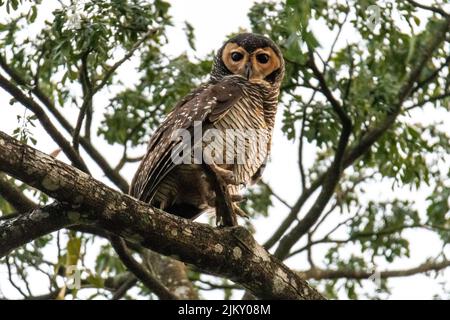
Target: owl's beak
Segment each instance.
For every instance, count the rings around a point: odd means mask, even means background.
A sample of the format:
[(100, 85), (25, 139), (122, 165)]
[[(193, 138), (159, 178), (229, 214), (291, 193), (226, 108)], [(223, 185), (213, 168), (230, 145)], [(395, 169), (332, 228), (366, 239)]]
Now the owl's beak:
[(252, 66), (251, 62), (247, 62), (245, 66), (245, 75), (248, 81), (251, 78), (252, 74)]

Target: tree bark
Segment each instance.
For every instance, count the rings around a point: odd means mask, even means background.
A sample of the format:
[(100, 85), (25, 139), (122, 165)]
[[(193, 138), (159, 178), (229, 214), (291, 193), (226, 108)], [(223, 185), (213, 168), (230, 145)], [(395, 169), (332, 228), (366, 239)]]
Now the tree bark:
[(0, 131), (0, 170), (42, 191), (60, 202), (53, 207), (61, 210), (60, 217), (57, 210), (47, 215), (45, 210), (33, 220), (39, 209), (10, 220), (0, 223), (0, 256), (4, 256), (11, 250), (37, 237), (67, 226), (84, 223), (97, 225), (119, 236), (162, 254), (169, 256), (175, 256), (180, 260), (194, 265), (204, 272), (227, 278), (241, 285), (260, 298), (271, 299), (319, 299), (324, 298), (295, 272), (291, 270), (271, 255), (257, 243), (248, 231), (243, 227), (217, 228), (180, 218), (150, 207), (146, 204), (114, 190), (79, 170), (21, 143)]

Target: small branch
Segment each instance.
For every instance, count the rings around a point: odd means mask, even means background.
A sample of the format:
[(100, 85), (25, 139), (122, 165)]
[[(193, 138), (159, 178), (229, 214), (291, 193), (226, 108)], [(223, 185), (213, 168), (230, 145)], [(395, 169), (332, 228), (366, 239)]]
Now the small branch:
[(5, 262), (5, 263), (7, 267), (8, 273), (8, 278), (11, 285), (24, 297), (28, 296), (27, 295), (14, 281), (12, 277), (12, 274), (11, 265), (9, 261), (9, 257), (6, 257)]
[[(61, 125), (69, 134), (73, 135), (74, 129), (64, 116), (60, 113), (54, 104), (38, 87), (30, 85), (23, 79), (19, 73), (14, 70), (9, 66), (4, 58), (0, 54), (0, 67), (19, 85), (31, 88), (30, 92), (34, 94), (39, 100), (50, 112), (57, 120)], [(103, 156), (92, 144), (89, 140), (84, 137), (80, 137), (80, 143), (89, 155), (102, 170), (105, 174), (118, 188), (124, 192), (128, 192), (129, 186), (127, 181), (118, 173), (112, 168)], [(33, 98), (24, 97), (27, 99), (17, 100), (28, 109), (34, 112), (33, 105)], [(43, 113), (45, 112), (38, 109), (37, 112)]]
[[(302, 190), (303, 192), (306, 188), (306, 178), (303, 161), (303, 157), (304, 137), (306, 120), (307, 112), (307, 106), (304, 106), (302, 117), (301, 130), (299, 138), (298, 159), (299, 168), (301, 177)], [(310, 100), (311, 102), (314, 97), (314, 96), (317, 91), (314, 91), (314, 92)]]
[[(82, 55), (81, 60), (80, 75), (79, 79), (82, 87), (84, 101), (88, 100), (85, 110), (80, 110), (79, 115), (77, 120), (77, 124), (81, 117), (86, 117), (85, 134), (86, 139), (90, 140), (90, 127), (92, 120), (92, 98), (88, 99), (88, 97), (92, 97), (92, 91), (93, 89), (88, 70), (88, 59), (90, 51), (89, 49)], [(79, 136), (80, 131), (76, 128), (74, 131), (73, 136), (77, 136), (77, 140), (72, 142), (74, 147), (78, 152)]]
[(112, 300), (120, 300), (127, 292), (129, 290), (136, 285), (137, 281), (136, 277), (132, 276), (130, 276), (130, 278), (119, 287), (114, 293), (111, 299)]
[(314, 240), (310, 242), (306, 245), (296, 250), (289, 254), (289, 258), (303, 252), (313, 246), (319, 244), (345, 244), (372, 237), (379, 237), (396, 233), (407, 229), (422, 228), (430, 230), (440, 230), (441, 226), (432, 226), (419, 224), (405, 225), (397, 227), (388, 228), (377, 232), (361, 232), (355, 233), (350, 237), (346, 239), (334, 239), (330, 238), (331, 234), (335, 232), (339, 228), (347, 223), (355, 217), (353, 216), (340, 223), (324, 236), (318, 240)]
[(439, 95), (430, 97), (429, 99), (424, 100), (412, 105), (412, 106), (405, 108), (405, 111), (409, 111), (418, 107), (421, 107), (428, 103), (433, 103), (450, 97), (450, 91)]
[(131, 157), (127, 157), (125, 150), (124, 153), (122, 157), (114, 168), (115, 171), (118, 172), (123, 168), (126, 163), (133, 163), (141, 161), (145, 157), (143, 156)]
[(413, 6), (416, 7), (429, 11), (431, 11), (442, 16), (446, 18), (450, 18), (450, 14), (444, 11), (443, 9), (431, 6), (424, 5), (417, 2), (413, 0), (405, 0)]
[(336, 186), (344, 169), (343, 162), (345, 152), (352, 130), (353, 125), (351, 120), (343, 109), (340, 103), (334, 97), (327, 85), (323, 74), (318, 69), (315, 63), (312, 51), (309, 51), (310, 57), (308, 65), (312, 70), (321, 87), (321, 91), (326, 97), (330, 103), (334, 111), (338, 116), (342, 125), (342, 128), (333, 162), (330, 167), (326, 172), (325, 178), (320, 192), (312, 207), (302, 220), (301, 219), (292, 230), (280, 240), (280, 244), (275, 252), (275, 256), (281, 259), (285, 258), (289, 255), (289, 251), (302, 236), (306, 234), (311, 227), (316, 223), (328, 203), (334, 192)]
[(304, 190), (297, 200), (295, 204), (293, 205), (291, 210), (288, 215), (269, 239), (265, 242), (263, 246), (268, 250), (276, 244), (277, 242), (296, 219), (298, 214), (305, 203), (312, 195), (322, 184), (325, 178), (325, 175), (322, 175), (320, 178), (316, 179), (310, 187)]
[(354, 61), (352, 55), (351, 47), (348, 45), (347, 44), (349, 58), (350, 60), (349, 74), (349, 78), (346, 85), (344, 94), (343, 99), (343, 107), (345, 110), (347, 103), (348, 105), (348, 99), (350, 95), (352, 82), (353, 81), (354, 65)]
[(156, 33), (159, 29), (150, 29), (141, 39), (136, 42), (123, 58), (118, 61), (106, 72), (101, 81), (98, 85), (89, 90), (87, 95), (84, 99), (82, 106), (81, 105), (79, 115), (73, 134), (73, 145), (75, 149), (78, 149), (79, 140), (79, 136), (81, 129), (82, 124), (88, 107), (92, 104), (92, 100), (93, 96), (103, 88), (107, 83), (116, 70), (127, 60), (131, 58), (134, 53), (148, 38)]
[(23, 92), (7, 79), (0, 74), (0, 87), (10, 94), (18, 101), (23, 104), (26, 108), (30, 109), (37, 117), (43, 127), (50, 136), (58, 145), (75, 166), (81, 170), (86, 172), (90, 172), (89, 171), (86, 165), (78, 153), (74, 150), (70, 144), (52, 123), (48, 117), (43, 109), (33, 100), (24, 95)]
[(418, 82), (412, 91), (412, 93), (416, 92), (424, 86), (435, 79), (444, 68), (447, 67), (448, 69), (450, 62), (450, 56), (448, 56), (443, 64), (431, 73), (428, 77), (423, 80)]
[[(324, 64), (324, 69), (323, 73), (325, 74), (327, 68), (329, 63), (330, 62), (334, 52), (335, 47), (339, 39), (342, 32), (344, 26), (347, 21), (350, 11), (349, 9), (348, 11), (346, 13), (344, 20), (340, 23), (339, 24), (339, 28), (337, 33), (331, 46), (328, 57)], [(347, 0), (346, 0), (346, 4), (348, 8), (350, 8), (350, 6)]]
[[(375, 273), (371, 271), (346, 270), (344, 269), (338, 270), (327, 270), (315, 268), (308, 270), (299, 272), (300, 275), (306, 279), (322, 280), (327, 279), (339, 279), (343, 278), (361, 280), (368, 279)], [(379, 274), (382, 279), (397, 277), (405, 277), (432, 271), (439, 271), (450, 267), (450, 261), (446, 260), (439, 262), (435, 262), (430, 260), (416, 267), (408, 269), (390, 270), (381, 271)]]
[(273, 190), (267, 183), (261, 180), (259, 182), (260, 186), (261, 185), (268, 189), (268, 190), (271, 194), (273, 196), (280, 202), (287, 207), (287, 208), (292, 209), (292, 206), (288, 203), (276, 193)]
[(333, 95), (330, 90), (325, 80), (323, 73), (319, 71), (316, 64), (314, 59), (313, 52), (309, 51), (308, 67), (312, 70), (314, 75), (319, 82), (320, 86), (320, 90), (325, 96), (330, 103), (332, 107), (334, 112), (338, 115), (340, 121), (344, 128), (351, 128), (352, 124), (350, 119), (343, 109), (341, 105)]
[(158, 280), (151, 274), (138, 262), (134, 259), (131, 253), (128, 249), (123, 239), (112, 235), (110, 242), (123, 263), (128, 269), (131, 272), (149, 289), (157, 295), (160, 299), (167, 300), (176, 300), (179, 298), (172, 293)]
[(26, 197), (20, 189), (11, 182), (7, 181), (6, 177), (2, 174), (0, 174), (0, 195), (19, 212), (24, 212), (29, 211), (35, 209), (37, 205), (33, 201)]

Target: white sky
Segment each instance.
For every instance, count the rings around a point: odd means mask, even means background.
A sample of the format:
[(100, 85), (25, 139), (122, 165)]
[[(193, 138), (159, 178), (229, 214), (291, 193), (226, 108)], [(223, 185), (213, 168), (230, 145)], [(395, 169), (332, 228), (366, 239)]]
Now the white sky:
[[(248, 0), (232, 0), (226, 1), (212, 0), (168, 0), (173, 5), (170, 12), (173, 17), (174, 27), (169, 28), (168, 37), (170, 42), (166, 48), (166, 52), (175, 56), (187, 50), (188, 46), (183, 30), (185, 20), (190, 22), (195, 29), (197, 51), (194, 55), (201, 57), (213, 50), (218, 49), (229, 34), (241, 27), (249, 29), (249, 22), (246, 14), (254, 1)], [(297, 163), (297, 145), (287, 140), (281, 132), (281, 118), (282, 110), (280, 110), (275, 130), (272, 154), (272, 160), (264, 174), (263, 180), (270, 182), (274, 190), (290, 203), (294, 203), (301, 191), (300, 180)], [(429, 232), (424, 231), (416, 232), (411, 230), (408, 234), (411, 241), (411, 257), (407, 259), (402, 259), (392, 265), (378, 264), (379, 270), (390, 269), (402, 269), (415, 266), (422, 262), (428, 257), (434, 257), (439, 250), (437, 237)], [(432, 298), (433, 294), (441, 291), (438, 281), (419, 275), (412, 277), (391, 280), (392, 298), (397, 299), (423, 299)], [(278, 203), (271, 210), (270, 218), (260, 218), (252, 221), (257, 231), (256, 236), (258, 241), (263, 242), (269, 237), (287, 214), (287, 209)], [(0, 120), (0, 129), (10, 134), (17, 125), (16, 113), (19, 107), (13, 107), (8, 104), (10, 98), (0, 89), (0, 101), (3, 105)], [(38, 149), (48, 153), (58, 148), (41, 128), (33, 129), (34, 136), (39, 137)], [(106, 154), (106, 158), (113, 164), (117, 162), (121, 154), (122, 148), (115, 146), (111, 147), (98, 139), (95, 144)], [(325, 30), (320, 24), (316, 24), (314, 29), (320, 35), (319, 39), (325, 49), (329, 47), (334, 38), (334, 34)], [(369, 197), (389, 197), (393, 193), (384, 185), (371, 185)], [(304, 255), (287, 262), (292, 268), (299, 269), (307, 267)], [(305, 162), (307, 166), (312, 164), (314, 160), (312, 154), (314, 146), (307, 146), (305, 153)], [(133, 75), (129, 68), (123, 67), (118, 71), (123, 79), (132, 81)], [(124, 176), (130, 181), (137, 164), (126, 166)], [(422, 191), (409, 195), (418, 199), (418, 205), (423, 208), (425, 195)], [(96, 97), (95, 106), (105, 106), (107, 101), (107, 94)], [(354, 41), (354, 35), (344, 32), (340, 43), (344, 44), (348, 41)], [(362, 284), (368, 293), (377, 288), (371, 281), (366, 281)], [(77, 115), (73, 110), (64, 110), (67, 116), (73, 124)], [(94, 177), (106, 182), (98, 170), (93, 170)], [(323, 252), (318, 251), (315, 255), (319, 266)], [(333, 227), (336, 222), (341, 220), (337, 219), (330, 219), (328, 227)], [(0, 267), (0, 282), (4, 282), (5, 278)], [(348, 253), (354, 252), (359, 249), (354, 246)], [(2, 284), (3, 293), (9, 296), (9, 292), (5, 291)], [(222, 295), (213, 295), (218, 299)], [(101, 114), (101, 110), (97, 110), (97, 114)], [(24, 113), (22, 108), (19, 113)], [(342, 234), (342, 239), (347, 235)], [(64, 160), (64, 156), (59, 157)]]

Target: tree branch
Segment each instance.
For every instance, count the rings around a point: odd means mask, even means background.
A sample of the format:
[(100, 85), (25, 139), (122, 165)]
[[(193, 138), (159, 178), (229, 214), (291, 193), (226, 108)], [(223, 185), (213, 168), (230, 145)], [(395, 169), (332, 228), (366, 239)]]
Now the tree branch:
[(23, 92), (7, 79), (0, 74), (0, 87), (2, 88), (10, 94), (17, 100), (22, 103), (24, 100), (28, 103), (23, 105), (31, 110), (35, 114), (45, 130), (54, 140), (74, 165), (82, 171), (89, 172), (88, 168), (77, 152), (74, 150), (70, 144), (52, 123), (41, 106), (31, 99), (27, 98), (23, 93)]
[(114, 300), (118, 300), (122, 298), (126, 293), (126, 292), (134, 286), (137, 282), (137, 280), (135, 276), (130, 276), (130, 278), (121, 285), (114, 293), (111, 299)]
[(326, 173), (326, 177), (322, 185), (322, 188), (317, 198), (309, 211), (302, 220), (298, 222), (296, 226), (286, 235), (280, 240), (280, 244), (275, 252), (276, 257), (283, 259), (287, 257), (292, 246), (316, 223), (328, 203), (334, 192), (336, 186), (339, 181), (344, 168), (343, 163), (344, 154), (347, 147), (353, 126), (351, 120), (341, 105), (333, 95), (328, 87), (323, 74), (320, 72), (315, 63), (312, 51), (309, 51), (310, 58), (308, 64), (316, 78), (319, 82), (322, 92), (328, 100), (332, 107), (334, 112), (337, 114), (342, 125), (341, 131), (335, 155), (332, 164)]
[(274, 246), (277, 242), (296, 219), (298, 214), (305, 203), (311, 196), (322, 184), (326, 175), (322, 175), (320, 178), (316, 179), (310, 187), (304, 190), (293, 206), (288, 215), (283, 221), (274, 233), (264, 244), (264, 248), (269, 249)]
[(449, 30), (450, 26), (450, 16), (444, 21), (442, 22), (442, 26), (432, 39), (430, 43), (423, 52), (418, 64), (413, 68), (409, 75), (407, 80), (401, 88), (399, 92), (396, 105), (393, 106), (392, 112), (385, 117), (385, 119), (372, 128), (363, 135), (356, 145), (355, 145), (345, 154), (344, 165), (346, 167), (350, 166), (353, 162), (368, 151), (371, 147), (394, 123), (401, 111), (402, 106), (404, 102), (412, 92), (415, 84), (419, 79), (421, 73), (425, 65), (432, 56), (433, 52), (440, 46), (445, 39), (446, 34)]
[(88, 90), (87, 94), (84, 98), (83, 104), (80, 108), (79, 116), (77, 120), (76, 126), (73, 132), (73, 145), (76, 150), (78, 148), (79, 140), (79, 135), (81, 128), (87, 109), (92, 102), (93, 96), (103, 88), (107, 83), (116, 70), (127, 60), (131, 58), (135, 51), (151, 36), (155, 34), (159, 30), (155, 28), (156, 29), (151, 29), (144, 34), (144, 36), (134, 44), (130, 50), (125, 54), (123, 58), (118, 61), (112, 66), (108, 70), (103, 77), (100, 83), (96, 86)]
[(3, 174), (0, 174), (0, 195), (19, 212), (24, 212), (29, 211), (35, 209), (37, 205), (31, 200), (24, 195), (21, 190), (11, 182), (9, 182)]
[[(54, 104), (38, 87), (27, 84), (25, 80), (14, 70), (9, 66), (4, 58), (0, 54), (0, 67), (19, 85), (31, 88), (29, 92), (33, 93), (58, 121), (61, 125), (69, 134), (73, 135), (74, 129), (64, 116), (60, 113)], [(112, 181), (121, 191), (128, 192), (129, 186), (127, 181), (117, 172), (113, 169), (102, 155), (92, 144), (89, 140), (84, 137), (80, 137), (80, 143), (89, 155), (103, 171), (108, 179)], [(32, 99), (23, 94), (18, 97), (15, 97), (20, 103), (33, 112), (35, 112), (33, 108), (37, 103)], [(36, 110), (40, 113), (45, 113), (41, 108)]]
[(151, 274), (138, 262), (134, 259), (131, 253), (128, 249), (123, 239), (115, 236), (111, 236), (111, 244), (121, 260), (128, 269), (131, 272), (149, 289), (155, 293), (160, 299), (169, 300), (176, 300), (179, 298), (169, 291), (164, 285)]
[[(372, 276), (373, 276), (374, 272), (363, 271), (353, 270), (327, 270), (315, 268), (305, 271), (300, 271), (299, 274), (306, 279), (322, 280), (327, 279), (338, 279), (343, 278), (360, 280), (367, 279)], [(446, 260), (439, 262), (435, 262), (430, 260), (416, 267), (408, 269), (390, 270), (381, 271), (379, 274), (381, 278), (403, 277), (412, 276), (417, 274), (424, 273), (432, 271), (439, 271), (448, 267), (450, 267), (450, 261)]]
[[(404, 101), (412, 91), (414, 85), (418, 79), (423, 68), (426, 63), (431, 57), (433, 53), (445, 39), (445, 36), (448, 31), (450, 24), (450, 17), (443, 22), (442, 28), (436, 34), (423, 54), (416, 67), (414, 67), (405, 83), (399, 92), (398, 99), (398, 104), (394, 106), (394, 110), (382, 121), (365, 133), (357, 143), (346, 152), (343, 157), (343, 170), (351, 165), (360, 157), (368, 151), (371, 147), (392, 125), (401, 111), (401, 107)], [(298, 213), (304, 204), (309, 198), (324, 182), (328, 174), (328, 171), (321, 176), (311, 185), (309, 189), (305, 190), (299, 198), (289, 214), (272, 236), (265, 244), (265, 248), (270, 248), (279, 240), (290, 226), (297, 218)]]
[(431, 11), (440, 15), (446, 18), (450, 18), (450, 14), (449, 14), (442, 9), (436, 7), (424, 5), (417, 2), (413, 0), (406, 0), (408, 3), (415, 7), (416, 7), (429, 11)]
[(0, 170), (46, 193), (62, 203), (66, 203), (69, 209), (63, 208), (57, 212), (48, 208), (40, 210), (0, 223), (0, 256), (4, 256), (11, 250), (33, 239), (63, 227), (83, 223), (94, 223), (123, 238), (165, 255), (175, 255), (182, 261), (193, 264), (208, 273), (228, 278), (251, 291), (260, 298), (290, 299), (319, 299), (323, 297), (295, 273), (271, 255), (258, 244), (247, 230), (241, 227), (237, 227), (218, 229), (174, 216), (153, 208), (129, 196), (118, 192), (97, 181), (88, 175), (68, 165), (19, 142), (0, 131)]

